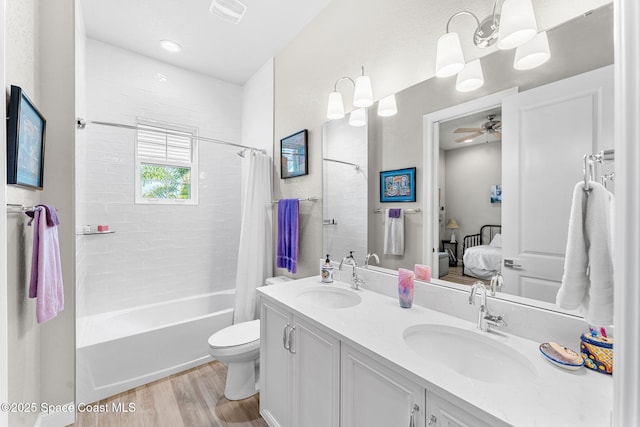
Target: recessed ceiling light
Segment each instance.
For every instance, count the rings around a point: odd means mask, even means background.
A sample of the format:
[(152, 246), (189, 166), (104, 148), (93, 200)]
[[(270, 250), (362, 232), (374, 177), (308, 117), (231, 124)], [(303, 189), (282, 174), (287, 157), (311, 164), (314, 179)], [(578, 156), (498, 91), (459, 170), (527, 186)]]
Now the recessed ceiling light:
[(244, 15), (246, 11), (246, 6), (238, 0), (212, 0), (209, 10), (212, 13), (229, 22), (236, 24), (239, 22)]
[(159, 73), (154, 74), (153, 78), (154, 77), (157, 80), (161, 82), (166, 82), (168, 78), (167, 77), (166, 75), (158, 72)]
[(174, 53), (181, 52), (182, 48), (178, 43), (171, 40), (165, 39), (160, 41), (160, 43), (161, 47), (167, 51)]

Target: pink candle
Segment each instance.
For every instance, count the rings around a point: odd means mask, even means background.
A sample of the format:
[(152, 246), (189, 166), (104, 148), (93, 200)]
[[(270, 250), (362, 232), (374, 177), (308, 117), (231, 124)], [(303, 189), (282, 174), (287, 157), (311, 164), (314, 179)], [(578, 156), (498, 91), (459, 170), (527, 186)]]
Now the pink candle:
[(398, 288), (399, 302), (401, 307), (406, 308), (410, 308), (412, 305), (414, 294), (414, 272), (403, 268), (398, 269)]
[(421, 281), (428, 282), (431, 280), (431, 271), (430, 266), (418, 264), (415, 264), (414, 269), (415, 277), (416, 279)]

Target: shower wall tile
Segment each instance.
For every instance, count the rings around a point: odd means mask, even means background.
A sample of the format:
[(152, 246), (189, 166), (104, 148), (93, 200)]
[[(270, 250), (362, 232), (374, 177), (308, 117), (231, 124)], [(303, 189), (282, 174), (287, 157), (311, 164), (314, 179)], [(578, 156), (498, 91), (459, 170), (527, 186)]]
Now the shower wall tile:
[[(115, 234), (80, 236), (82, 253), (78, 258), (78, 316), (88, 315), (204, 293), (234, 288), (241, 216), (240, 159), (233, 148), (204, 142), (199, 143), (199, 205), (189, 206), (134, 204), (134, 133), (130, 130), (103, 127), (89, 124), (85, 130), (86, 142), (77, 150), (83, 161), (77, 180), (78, 225), (108, 224)], [(137, 116), (198, 128), (200, 135), (232, 142), (240, 142), (241, 128), (242, 87), (178, 68), (90, 39), (87, 43), (87, 119), (135, 124)], [(167, 76), (167, 81), (161, 82), (153, 77), (157, 72)]]

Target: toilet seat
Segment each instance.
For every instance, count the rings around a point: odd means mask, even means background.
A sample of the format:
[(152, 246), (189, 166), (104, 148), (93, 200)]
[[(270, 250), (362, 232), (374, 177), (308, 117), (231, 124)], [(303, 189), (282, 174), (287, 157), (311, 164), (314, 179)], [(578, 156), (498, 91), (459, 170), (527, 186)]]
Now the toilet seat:
[(260, 340), (260, 320), (256, 319), (248, 322), (244, 322), (227, 327), (211, 335), (208, 341), (211, 355), (217, 359), (224, 361), (220, 358), (225, 358), (231, 356), (236, 356), (245, 354), (249, 357), (255, 357), (259, 354)]

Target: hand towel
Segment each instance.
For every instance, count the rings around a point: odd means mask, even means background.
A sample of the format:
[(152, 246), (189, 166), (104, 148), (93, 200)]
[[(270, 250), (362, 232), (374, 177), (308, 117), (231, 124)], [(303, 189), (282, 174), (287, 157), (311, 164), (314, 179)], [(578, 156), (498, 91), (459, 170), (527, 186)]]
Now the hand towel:
[(600, 184), (596, 182), (590, 182), (591, 191), (587, 194), (584, 190), (584, 182), (579, 182), (574, 190), (569, 223), (565, 262), (562, 284), (556, 298), (556, 303), (559, 307), (567, 309), (579, 309), (589, 324), (605, 326), (613, 324), (613, 304), (614, 292), (611, 215), (611, 207), (613, 203), (613, 195)]
[(414, 272), (408, 269), (400, 268), (398, 271), (398, 288), (399, 302), (401, 307), (406, 308), (411, 308), (414, 296)]
[(285, 268), (290, 272), (295, 274), (297, 271), (298, 249), (298, 242), (299, 234), (298, 230), (299, 222), (299, 199), (283, 199), (278, 201), (278, 228), (277, 251), (277, 267), (281, 268)]
[(34, 228), (33, 237), (33, 246), (29, 298), (36, 298), (36, 317), (38, 323), (43, 323), (55, 317), (64, 307), (64, 294), (57, 228), (58, 220), (54, 208), (50, 206), (40, 205), (34, 209), (32, 224)]
[(393, 255), (404, 255), (404, 214), (402, 209), (398, 209), (399, 213), (398, 217), (390, 217), (391, 209), (385, 209), (384, 240), (384, 254)]

